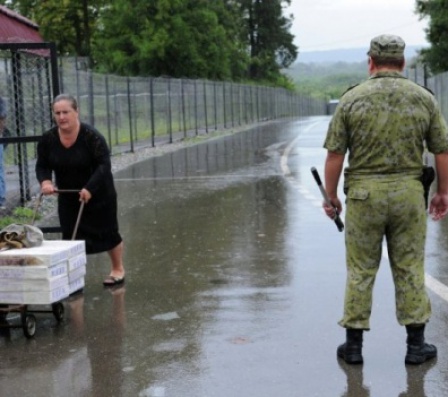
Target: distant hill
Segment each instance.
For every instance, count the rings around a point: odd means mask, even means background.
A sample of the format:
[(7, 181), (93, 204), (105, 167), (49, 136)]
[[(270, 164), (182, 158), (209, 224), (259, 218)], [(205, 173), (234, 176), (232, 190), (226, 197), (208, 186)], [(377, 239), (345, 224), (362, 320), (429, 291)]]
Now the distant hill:
[[(355, 49), (342, 49), (330, 51), (306, 52), (300, 53), (295, 63), (283, 71), (295, 83), (297, 91), (305, 95), (315, 98), (328, 100), (340, 97), (348, 88), (361, 82), (368, 78), (367, 57), (365, 48), (359, 48)], [(411, 59), (416, 56), (418, 51), (425, 47), (422, 46), (407, 46), (405, 52), (405, 56), (409, 65)]]
[[(299, 47), (299, 54), (296, 63), (324, 63), (347, 62), (349, 63), (354, 62), (362, 62), (366, 60), (366, 54), (367, 50), (366, 48), (344, 49), (331, 50), (325, 51), (305, 52), (301, 52)], [(417, 51), (423, 48), (422, 46), (408, 46), (405, 50), (405, 57), (408, 59), (415, 57), (417, 55)]]

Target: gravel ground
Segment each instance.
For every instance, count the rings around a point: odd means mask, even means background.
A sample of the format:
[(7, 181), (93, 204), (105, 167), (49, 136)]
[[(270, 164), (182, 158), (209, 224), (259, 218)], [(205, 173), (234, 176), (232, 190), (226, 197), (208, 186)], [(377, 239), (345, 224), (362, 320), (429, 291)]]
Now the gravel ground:
[(137, 148), (133, 153), (129, 152), (114, 155), (111, 157), (112, 171), (114, 173), (134, 164), (152, 157), (161, 156), (167, 153), (173, 152), (186, 147), (196, 145), (202, 142), (220, 138), (224, 136), (230, 135), (248, 128), (250, 128), (247, 125), (245, 128), (211, 132), (207, 134), (203, 134), (193, 137), (179, 140), (172, 143), (164, 143), (154, 147), (149, 146)]

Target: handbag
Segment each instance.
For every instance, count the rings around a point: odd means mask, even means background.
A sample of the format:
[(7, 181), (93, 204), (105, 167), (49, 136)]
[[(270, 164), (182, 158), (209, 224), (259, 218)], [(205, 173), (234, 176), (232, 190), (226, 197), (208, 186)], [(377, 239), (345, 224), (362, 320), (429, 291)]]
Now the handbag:
[(28, 248), (41, 246), (44, 239), (43, 236), (43, 232), (37, 227), (32, 225), (26, 224), (11, 224), (0, 230), (0, 250), (12, 249), (17, 248)]

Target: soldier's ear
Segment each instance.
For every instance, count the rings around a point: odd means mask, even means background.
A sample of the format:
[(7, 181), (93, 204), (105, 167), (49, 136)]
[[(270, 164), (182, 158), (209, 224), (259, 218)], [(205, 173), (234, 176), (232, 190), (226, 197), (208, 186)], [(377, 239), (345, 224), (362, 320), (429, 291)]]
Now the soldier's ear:
[(376, 67), (376, 66), (373, 59), (369, 55), (368, 62), (368, 66), (369, 74), (372, 74)]

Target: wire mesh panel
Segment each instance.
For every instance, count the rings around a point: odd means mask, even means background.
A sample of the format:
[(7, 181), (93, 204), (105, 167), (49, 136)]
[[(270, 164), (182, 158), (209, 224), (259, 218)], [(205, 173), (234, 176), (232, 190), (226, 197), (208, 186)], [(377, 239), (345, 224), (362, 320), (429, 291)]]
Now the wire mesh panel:
[(155, 147), (156, 138), (168, 137), (168, 142), (172, 142), (175, 136), (183, 138), (222, 128), (230, 128), (256, 122), (301, 114), (309, 116), (324, 113), (325, 101), (303, 101), (306, 109), (297, 108), (302, 105), (301, 96), (286, 89), (242, 84), (231, 82), (184, 79), (178, 79), (167, 77), (132, 77), (98, 74), (77, 66), (79, 62), (74, 62), (64, 58), (60, 60), (61, 86), (64, 92), (74, 95), (79, 101), (81, 119), (92, 124), (107, 137), (112, 153), (121, 152), (127, 149), (133, 151), (135, 145), (147, 145), (149, 141)]
[[(34, 174), (35, 154), (35, 145), (41, 134), (52, 126), (51, 101), (60, 91), (73, 95), (78, 102), (81, 119), (97, 128), (106, 138), (112, 154), (135, 150), (135, 146), (155, 146), (156, 142), (191, 137), (214, 130), (230, 128), (282, 117), (299, 116), (308, 116), (325, 113), (325, 101), (314, 101), (284, 89), (227, 82), (159, 77), (128, 77), (95, 73), (85, 67), (78, 59), (62, 58), (56, 59), (55, 48), (52, 43), (0, 44), (0, 94), (8, 102), (10, 110), (6, 126), (11, 132), (12, 138), (0, 138), (9, 145), (5, 153), (5, 161), (7, 165), (7, 184), (20, 186), (20, 202), (28, 201), (33, 184), (37, 187)], [(7, 191), (19, 191), (7, 187)]]
[(447, 92), (448, 88), (448, 72), (444, 72), (444, 73), (434, 76), (428, 79), (427, 84), (428, 88), (434, 92), (435, 96), (438, 101), (443, 115), (446, 121), (448, 118), (448, 96)]
[[(59, 90), (55, 49), (54, 45), (50, 43), (9, 43), (0, 45), (0, 58), (2, 66), (0, 68), (0, 94), (8, 104), (8, 114), (6, 120), (6, 127), (11, 137), (1, 139), (7, 146), (4, 155), (4, 165), (7, 189), (10, 194), (20, 194), (20, 199), (22, 203), (29, 199), (32, 186), (36, 186), (34, 167), (36, 155), (35, 146), (40, 135), (52, 125), (51, 101)], [(11, 190), (11, 185), (18, 187)]]

